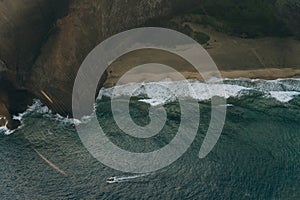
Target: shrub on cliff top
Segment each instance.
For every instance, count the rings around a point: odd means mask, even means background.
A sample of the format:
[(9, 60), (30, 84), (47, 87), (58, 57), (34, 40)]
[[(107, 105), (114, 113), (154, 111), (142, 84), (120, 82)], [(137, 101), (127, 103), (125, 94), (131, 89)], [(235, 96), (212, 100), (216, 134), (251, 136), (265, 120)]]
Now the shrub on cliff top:
[[(278, 11), (276, 7), (276, 0), (204, 0), (203, 5), (194, 11), (198, 14), (206, 15), (209, 20), (206, 20), (209, 25), (221, 31), (240, 36), (248, 37), (269, 36), (283, 36), (289, 34), (289, 30), (287, 30), (285, 25), (278, 17)], [(209, 23), (213, 21), (218, 21), (218, 23)]]

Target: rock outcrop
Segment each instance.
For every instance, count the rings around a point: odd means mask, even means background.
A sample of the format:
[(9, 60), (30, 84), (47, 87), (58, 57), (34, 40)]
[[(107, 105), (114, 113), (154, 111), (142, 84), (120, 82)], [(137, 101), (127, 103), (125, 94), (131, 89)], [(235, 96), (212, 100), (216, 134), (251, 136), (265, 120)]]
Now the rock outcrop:
[(30, 88), (26, 88), (24, 83), (26, 82), (32, 65), (39, 54), (40, 48), (51, 32), (53, 25), (57, 18), (61, 16), (66, 12), (68, 3), (69, 0), (29, 0), (31, 1), (16, 0), (12, 1), (8, 0), (2, 0), (0, 3), (0, 80), (1, 84), (0, 91), (1, 95), (0, 102), (0, 114), (2, 119), (6, 119), (0, 121), (0, 125), (7, 123), (7, 126), (12, 129), (18, 126), (19, 122), (12, 120), (12, 115), (25, 110), (29, 102), (32, 100), (31, 90)]
[[(4, 80), (12, 84), (17, 91), (21, 89), (33, 95), (27, 95), (25, 103), (34, 96), (40, 99), (54, 111), (64, 115), (71, 115), (71, 98), (73, 83), (80, 65), (89, 52), (98, 44), (109, 36), (128, 29), (140, 26), (148, 20), (154, 18), (165, 16), (199, 3), (199, 1), (189, 0), (76, 0), (72, 1), (68, 4), (69, 0), (33, 0), (29, 1), (17, 0), (11, 1), (5, 0), (0, 2), (0, 58), (2, 65), (8, 66), (3, 73)], [(4, 115), (7, 119), (11, 119), (12, 112), (9, 117), (6, 110), (4, 108), (0, 115)], [(5, 108), (12, 107), (9, 100), (3, 102)], [(16, 92), (8, 91), (4, 88), (3, 95)], [(102, 82), (106, 79), (102, 76)]]
[[(84, 59), (92, 49), (102, 41), (115, 34), (129, 29), (141, 26), (146, 22), (153, 19), (157, 20), (181, 11), (201, 5), (202, 0), (71, 0), (1, 0), (0, 5), (0, 125), (6, 124), (12, 129), (18, 126), (19, 122), (12, 119), (12, 116), (25, 110), (33, 98), (38, 98), (53, 111), (65, 115), (72, 115), (72, 106), (71, 101), (73, 84), (78, 70)], [(223, 58), (228, 58), (228, 48), (214, 48), (220, 59), (216, 61), (222, 64), (227, 62), (228, 66), (238, 68), (245, 67), (244, 63), (237, 63), (235, 67), (230, 64), (235, 62), (228, 62)], [(269, 66), (268, 60), (262, 60), (258, 55), (259, 50), (249, 48), (252, 56), (264, 65)], [(286, 15), (286, 9), (293, 10), (289, 5), (295, 4), (279, 4), (283, 5), (282, 16)], [(99, 84), (99, 88), (106, 79), (105, 74)], [(291, 28), (298, 22), (292, 21)], [(288, 67), (285, 62), (281, 66)], [(281, 52), (281, 47), (278, 47), (278, 52)], [(219, 43), (214, 40), (213, 45)], [(288, 2), (296, 2), (293, 0), (288, 0)], [(298, 17), (298, 12), (293, 13)], [(268, 57), (273, 62), (273, 57)], [(286, 52), (294, 51), (293, 49)]]
[[(71, 115), (71, 100), (73, 83), (79, 68), (84, 59), (92, 49), (102, 41), (111, 36), (119, 32), (140, 26), (150, 19), (169, 15), (181, 8), (181, 5), (191, 6), (196, 1), (187, 1), (182, 0), (178, 1), (168, 0), (130, 0), (126, 1), (120, 0), (92, 0), (86, 1), (78, 0), (71, 3), (69, 9), (69, 14), (56, 22), (58, 33), (50, 36), (47, 42), (44, 46), (41, 53), (36, 62), (31, 69), (31, 73), (30, 80), (27, 84), (27, 88), (33, 88), (34, 93), (47, 104), (50, 109), (64, 115)], [(106, 78), (102, 77), (100, 85)]]

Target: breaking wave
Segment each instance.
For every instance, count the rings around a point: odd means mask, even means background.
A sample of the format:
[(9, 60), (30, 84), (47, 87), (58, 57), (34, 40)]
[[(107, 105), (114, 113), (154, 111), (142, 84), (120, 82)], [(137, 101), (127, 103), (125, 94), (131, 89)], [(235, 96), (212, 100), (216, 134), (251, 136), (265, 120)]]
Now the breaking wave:
[[(124, 96), (146, 96), (139, 101), (155, 106), (165, 104), (176, 100), (178, 97), (183, 98), (191, 98), (200, 101), (206, 101), (215, 96), (223, 97), (227, 99), (230, 98), (238, 98), (242, 96), (250, 95), (254, 92), (261, 92), (265, 98), (274, 98), (278, 101), (285, 103), (289, 102), (295, 97), (300, 95), (300, 79), (286, 79), (270, 80), (236, 79), (223, 79), (223, 85), (219, 79), (208, 83), (193, 80), (185, 81), (168, 81), (168, 80), (159, 82), (139, 83), (133, 83), (117, 86), (110, 88), (102, 89), (98, 97), (100, 99), (104, 97), (118, 98)], [(188, 83), (190, 90), (187, 90), (183, 85), (187, 84)], [(170, 91), (176, 91), (175, 95)]]
[[(300, 96), (300, 78), (271, 80), (249, 79), (240, 78), (242, 79), (233, 79), (213, 80), (208, 83), (195, 80), (181, 81), (174, 81), (166, 80), (158, 82), (140, 83), (134, 83), (101, 89), (98, 98), (99, 101), (104, 97), (116, 98), (127, 97), (138, 97), (140, 102), (144, 102), (153, 106), (163, 105), (175, 101), (179, 98), (194, 99), (198, 101), (208, 101), (214, 96), (218, 96), (226, 98), (238, 98), (250, 96), (259, 93), (261, 97), (265, 98), (274, 99), (281, 103), (288, 103), (296, 97)], [(80, 120), (62, 116), (58, 114), (54, 114), (48, 107), (44, 105), (38, 100), (34, 100), (33, 105), (29, 106), (25, 112), (13, 117), (13, 118), (21, 121), (22, 125), (17, 130), (21, 128), (24, 124), (24, 118), (34, 113), (42, 115), (42, 117), (50, 118), (52, 120), (56, 120), (63, 124), (70, 125), (77, 125), (89, 122), (91, 117), (92, 116), (85, 116)], [(5, 126), (0, 127), (0, 132), (7, 135), (11, 134), (16, 130), (10, 130)], [(190, 90), (187, 90), (185, 86), (188, 83)], [(175, 94), (171, 91), (176, 91), (176, 94)], [(229, 106), (233, 106), (230, 103)]]

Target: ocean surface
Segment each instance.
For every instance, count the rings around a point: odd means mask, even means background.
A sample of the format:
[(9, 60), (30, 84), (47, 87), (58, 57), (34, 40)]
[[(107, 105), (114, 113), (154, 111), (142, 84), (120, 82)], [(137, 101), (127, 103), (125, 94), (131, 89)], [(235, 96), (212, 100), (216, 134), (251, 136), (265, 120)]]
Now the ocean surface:
[[(199, 102), (200, 112), (200, 120), (197, 136), (187, 151), (171, 165), (160, 170), (147, 174), (129, 174), (109, 168), (94, 158), (83, 145), (76, 131), (75, 126), (88, 123), (91, 119), (87, 116), (79, 120), (68, 119), (53, 113), (37, 100), (26, 112), (14, 117), (21, 119), (22, 125), (19, 129), (12, 132), (2, 127), (0, 133), (0, 199), (239, 199), (300, 199), (300, 79), (281, 79), (272, 81), (241, 79), (224, 79), (225, 96), (216, 89), (212, 95), (207, 93), (207, 87), (214, 87), (197, 81), (189, 81), (194, 91), (192, 94), (181, 88), (182, 82), (176, 82), (162, 81), (158, 87), (156, 83), (139, 83), (120, 86), (114, 88), (102, 89), (95, 105), (96, 114), (100, 124), (107, 135), (114, 143), (124, 149), (133, 149), (140, 152), (153, 151), (167, 145), (175, 135), (180, 123), (180, 104), (173, 95), (160, 88), (162, 84), (177, 90), (177, 95), (188, 99), (195, 99)], [(162, 104), (167, 112), (167, 122), (159, 134), (149, 139), (137, 139), (123, 133), (116, 124), (111, 109), (112, 89), (120, 100), (125, 96), (131, 95), (130, 112), (133, 121), (142, 126), (149, 124), (148, 109)], [(210, 121), (210, 97), (223, 95), (227, 100), (227, 115), (225, 125), (220, 139), (210, 154), (202, 160), (198, 158), (199, 151)], [(105, 179), (116, 175), (119, 183), (108, 184)]]

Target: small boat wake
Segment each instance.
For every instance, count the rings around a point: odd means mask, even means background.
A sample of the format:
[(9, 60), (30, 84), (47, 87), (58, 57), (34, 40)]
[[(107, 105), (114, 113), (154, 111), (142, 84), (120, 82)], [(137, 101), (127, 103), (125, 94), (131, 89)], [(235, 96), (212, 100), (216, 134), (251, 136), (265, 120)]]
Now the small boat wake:
[(132, 180), (135, 179), (143, 177), (150, 175), (149, 173), (147, 174), (143, 174), (130, 176), (122, 177), (118, 177), (116, 176), (107, 178), (106, 181), (106, 182), (110, 184), (115, 183), (127, 182)]

